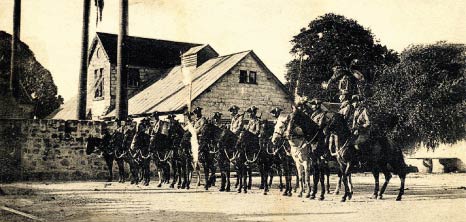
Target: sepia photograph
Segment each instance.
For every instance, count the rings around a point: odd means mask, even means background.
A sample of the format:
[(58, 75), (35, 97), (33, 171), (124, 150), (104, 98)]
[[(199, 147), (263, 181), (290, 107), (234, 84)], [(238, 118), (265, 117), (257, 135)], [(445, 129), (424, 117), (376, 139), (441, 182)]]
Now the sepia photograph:
[(0, 0), (0, 222), (67, 221), (79, 222), (147, 221), (248, 222), (300, 221), (465, 222), (466, 216), (466, 1), (460, 0), (149, 0)]

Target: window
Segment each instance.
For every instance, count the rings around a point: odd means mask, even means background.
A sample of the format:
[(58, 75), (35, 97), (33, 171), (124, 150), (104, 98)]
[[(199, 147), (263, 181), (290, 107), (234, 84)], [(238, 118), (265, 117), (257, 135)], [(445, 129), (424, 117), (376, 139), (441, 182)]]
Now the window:
[(257, 82), (257, 73), (254, 71), (252, 71), (240, 70), (239, 83), (256, 84)]
[(98, 69), (94, 70), (95, 84), (94, 83), (95, 93), (94, 98), (102, 98), (104, 94), (104, 85), (103, 68)]
[(128, 87), (139, 87), (140, 83), (140, 76), (139, 69), (128, 69)]

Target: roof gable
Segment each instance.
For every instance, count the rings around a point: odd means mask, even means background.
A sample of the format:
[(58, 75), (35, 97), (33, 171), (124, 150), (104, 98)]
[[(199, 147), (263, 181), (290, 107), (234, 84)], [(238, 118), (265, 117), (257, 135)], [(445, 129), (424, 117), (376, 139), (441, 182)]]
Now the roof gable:
[[(201, 44), (189, 43), (145, 38), (128, 36), (126, 40), (128, 49), (127, 53), (129, 58), (128, 65), (137, 66), (156, 68), (169, 68), (174, 66), (180, 64), (180, 53), (186, 52), (191, 48), (197, 46), (201, 46)], [(98, 40), (101, 44), (111, 64), (116, 64), (117, 50), (117, 44), (118, 36), (114, 34), (97, 32), (91, 47), (90, 54), (91, 56)]]

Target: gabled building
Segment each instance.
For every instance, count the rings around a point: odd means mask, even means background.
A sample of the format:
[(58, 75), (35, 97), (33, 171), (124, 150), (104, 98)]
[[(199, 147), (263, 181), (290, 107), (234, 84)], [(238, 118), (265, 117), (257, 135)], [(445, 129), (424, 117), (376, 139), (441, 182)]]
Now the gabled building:
[[(281, 107), (285, 112), (290, 111), (292, 102), (291, 97), (284, 85), (277, 78), (265, 65), (253, 51), (247, 51), (221, 56), (209, 45), (176, 42), (130, 37), (128, 46), (130, 55), (128, 81), (128, 115), (135, 117), (149, 115), (156, 111), (164, 113), (182, 113), (188, 109), (188, 104), (192, 104), (192, 107), (202, 107), (205, 114), (209, 115), (214, 112), (221, 112), (225, 118), (229, 118), (228, 108), (233, 105), (240, 106), (240, 113), (253, 105), (259, 108), (258, 115), (265, 119), (271, 119), (269, 111), (275, 107)], [(88, 111), (94, 119), (112, 118), (116, 115), (113, 110), (115, 105), (116, 43), (116, 35), (98, 33), (91, 46), (88, 77)], [(75, 99), (64, 105), (62, 109), (55, 113), (52, 118), (65, 119), (73, 119), (76, 105)]]

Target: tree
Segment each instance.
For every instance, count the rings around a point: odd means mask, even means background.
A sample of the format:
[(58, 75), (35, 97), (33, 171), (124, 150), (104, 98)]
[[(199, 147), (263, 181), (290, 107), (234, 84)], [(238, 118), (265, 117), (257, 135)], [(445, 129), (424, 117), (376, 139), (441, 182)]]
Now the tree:
[[(34, 115), (40, 118), (44, 118), (60, 106), (63, 102), (63, 98), (59, 95), (57, 95), (57, 88), (53, 80), (51, 73), (40, 64), (35, 58), (33, 53), (25, 43), (18, 41), (17, 63), (22, 65), (18, 67), (18, 73), (21, 74), (19, 81), (20, 85), (24, 86), (24, 90), (33, 100), (36, 105)], [(11, 40), (12, 36), (6, 32), (0, 31), (0, 77), (5, 78), (10, 75), (10, 68), (9, 70), (11, 47)]]
[(401, 53), (401, 62), (380, 72), (373, 88), (374, 94), (371, 100), (371, 110), (382, 133), (388, 135), (401, 146), (412, 145), (422, 142), (429, 148), (434, 148), (440, 143), (453, 143), (466, 137), (466, 46), (461, 44), (451, 44), (440, 42), (435, 44), (410, 46)]
[[(289, 87), (294, 88), (301, 69), (300, 87), (299, 91), (304, 95), (311, 97), (319, 97), (329, 101), (335, 100), (336, 94), (336, 88), (334, 84), (328, 91), (321, 90), (320, 84), (324, 81), (327, 81), (332, 76), (332, 67), (338, 64), (345, 67), (349, 67), (350, 63), (354, 60), (358, 60), (357, 69), (364, 74), (370, 85), (373, 82), (375, 70), (382, 66), (395, 64), (399, 61), (398, 56), (395, 52), (381, 45), (375, 40), (371, 31), (358, 24), (355, 20), (348, 19), (343, 16), (332, 14), (326, 14), (310, 22), (307, 28), (303, 28), (298, 35), (294, 36), (291, 42), (293, 46), (290, 52), (297, 57), (287, 64), (287, 72), (286, 77)], [(300, 68), (300, 58), (303, 58), (302, 65)]]

